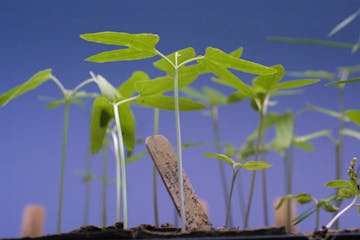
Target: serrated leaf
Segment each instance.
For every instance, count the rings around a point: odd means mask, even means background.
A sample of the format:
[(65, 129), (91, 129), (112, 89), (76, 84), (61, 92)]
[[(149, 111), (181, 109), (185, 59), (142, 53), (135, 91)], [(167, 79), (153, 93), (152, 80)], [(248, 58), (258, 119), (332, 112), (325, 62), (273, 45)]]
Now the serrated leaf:
[(121, 84), (121, 85), (118, 89), (118, 91), (123, 97), (128, 98), (132, 96), (137, 90), (136, 89), (136, 85), (138, 82), (149, 81), (150, 81), (150, 79), (148, 75), (144, 72), (140, 71), (137, 71), (132, 74), (132, 75), (128, 80)]
[(334, 188), (346, 188), (350, 187), (350, 183), (348, 181), (344, 180), (335, 180), (331, 181), (325, 184), (325, 187)]
[(204, 156), (218, 159), (227, 163), (232, 167), (233, 167), (237, 164), (233, 159), (228, 156), (224, 154), (214, 153), (204, 153)]
[(295, 80), (283, 82), (276, 84), (275, 88), (278, 89), (284, 89), (297, 88), (302, 87), (316, 83), (320, 81), (321, 80), (315, 79), (302, 79), (300, 80)]
[(167, 60), (163, 58), (153, 63), (154, 66), (159, 69), (165, 72), (169, 75), (173, 75), (174, 71), (175, 70), (173, 65), (175, 65), (175, 54), (176, 52), (178, 53), (177, 64), (179, 65), (186, 61), (195, 57), (196, 57), (196, 53), (194, 49), (189, 47), (189, 48), (182, 49), (177, 51), (173, 53), (166, 56), (172, 63), (172, 64)]
[(248, 161), (248, 162), (238, 165), (242, 168), (244, 168), (251, 171), (262, 170), (266, 169), (271, 167), (272, 166), (268, 163), (264, 161)]
[(35, 89), (45, 82), (51, 79), (52, 73), (51, 69), (47, 69), (42, 71), (41, 71), (32, 76), (29, 80), (22, 84), (12, 89), (5, 93), (0, 96), (0, 106), (4, 106), (17, 97), (20, 96), (25, 93), (34, 89)]
[(356, 110), (347, 110), (345, 113), (345, 114), (351, 121), (360, 126), (360, 111)]
[(113, 108), (111, 104), (107, 98), (103, 97), (99, 97), (94, 100), (93, 107), (93, 111), (90, 126), (90, 143), (91, 151), (94, 155), (95, 154), (99, 152), (103, 145), (104, 140), (109, 124), (114, 117), (113, 112)]
[(350, 43), (338, 42), (332, 41), (328, 41), (313, 39), (300, 38), (280, 37), (268, 37), (267, 39), (271, 41), (273, 41), (287, 43), (301, 44), (314, 45), (330, 47), (345, 48), (352, 49), (354, 45)]
[(138, 34), (132, 34), (120, 32), (100, 32), (96, 33), (83, 34), (79, 36), (87, 41), (103, 44), (119, 46), (126, 47), (121, 49), (104, 52), (94, 55), (86, 59), (87, 61), (98, 62), (102, 63), (105, 62), (117, 61), (126, 60), (134, 60), (148, 58), (157, 55), (156, 46), (159, 40), (159, 36), (154, 34), (148, 34), (144, 33)]
[[(140, 105), (166, 110), (175, 110), (175, 101), (174, 97), (159, 95), (150, 95), (148, 96), (142, 96), (138, 98), (137, 97), (137, 101)], [(189, 111), (200, 110), (206, 107), (205, 106), (205, 105), (195, 102), (187, 98), (179, 98), (179, 105), (180, 111)]]
[(332, 36), (345, 27), (357, 18), (360, 14), (360, 9), (355, 12), (347, 17), (338, 24), (330, 31), (329, 36)]

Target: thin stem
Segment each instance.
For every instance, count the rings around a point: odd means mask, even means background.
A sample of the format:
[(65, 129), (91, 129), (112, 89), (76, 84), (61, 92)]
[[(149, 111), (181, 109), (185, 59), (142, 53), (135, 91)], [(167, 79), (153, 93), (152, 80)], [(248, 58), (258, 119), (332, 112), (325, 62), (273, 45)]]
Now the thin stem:
[[(211, 114), (215, 139), (215, 143), (217, 151), (218, 153), (222, 152), (222, 148), (221, 144), (219, 127), (218, 120), (218, 108), (215, 106), (211, 106)], [(227, 207), (228, 207), (228, 198), (229, 192), (226, 179), (225, 167), (225, 163), (222, 161), (218, 161), (220, 174), (221, 181), (221, 185), (223, 190), (224, 200)], [(229, 224), (232, 225), (232, 221), (231, 212), (230, 210), (229, 220)]]
[(316, 209), (316, 213), (315, 211), (316, 215), (315, 228), (315, 230), (319, 229), (320, 217), (320, 209), (318, 206)]
[[(180, 215), (182, 223), (182, 231), (186, 231), (185, 206), (184, 192), (183, 179), (183, 174), (182, 153), (181, 128), (180, 121), (179, 97), (179, 92), (178, 73), (178, 69), (179, 68), (175, 67), (174, 80), (174, 90), (175, 106), (175, 110), (176, 132), (177, 145), (178, 165), (178, 174), (180, 202)], [(175, 66), (177, 66), (178, 53), (176, 51), (175, 56)]]
[(191, 62), (196, 61), (200, 59), (204, 58), (204, 56), (198, 56), (193, 58), (192, 58), (185, 61), (178, 65), (178, 69), (179, 68)]
[(66, 157), (67, 149), (67, 138), (68, 132), (69, 112), (70, 102), (66, 100), (65, 107), (64, 118), (63, 139), (62, 143), (61, 162), (60, 185), (59, 190), (59, 200), (58, 198), (59, 203), (58, 208), (57, 229), (57, 233), (61, 233), (62, 217), (63, 197), (64, 182), (65, 168)]
[(326, 226), (327, 229), (330, 229), (331, 227), (338, 219), (339, 218), (348, 210), (353, 206), (355, 205), (358, 198), (358, 196), (356, 196), (349, 205), (348, 205), (342, 210), (335, 215), (335, 216)]
[[(265, 168), (261, 173), (262, 173), (262, 184), (263, 202), (263, 208), (264, 222), (265, 226), (269, 226), (269, 221), (268, 204), (267, 185), (267, 172)], [(262, 133), (260, 148), (262, 146), (264, 146), (264, 137)], [(262, 152), (261, 157), (261, 161), (265, 161), (265, 152)]]
[[(251, 207), (252, 205), (252, 201), (255, 185), (256, 175), (256, 171), (253, 171), (252, 174), (250, 186), (250, 190), (247, 207), (245, 214), (244, 224), (244, 228), (247, 228), (248, 226), (249, 219)], [(263, 133), (264, 112), (265, 111), (262, 105), (260, 108), (260, 118), (258, 130), (257, 142), (256, 146), (255, 155), (255, 161), (258, 161), (261, 144), (261, 141)]]
[(88, 79), (84, 81), (77, 86), (73, 89), (71, 94), (74, 94), (80, 90), (80, 89), (89, 84), (95, 82), (94, 78), (90, 78), (92, 79)]
[(107, 144), (104, 144), (103, 149), (103, 163), (102, 182), (102, 226), (105, 227), (107, 223), (107, 185), (108, 179), (107, 172), (108, 152), (108, 148)]
[[(172, 62), (169, 58), (160, 52), (161, 51), (156, 50), (157, 54), (160, 56), (172, 65), (172, 66), (175, 70), (177, 67), (177, 65)], [(176, 60), (177, 62), (177, 59)]]
[(225, 226), (226, 227), (230, 227), (231, 225), (231, 201), (233, 193), (236, 180), (237, 175), (240, 169), (238, 166), (236, 169), (234, 169), (232, 177), (230, 189), (228, 199), (227, 197), (226, 209)]
[(88, 225), (89, 223), (90, 202), (91, 194), (91, 176), (90, 176), (92, 168), (92, 161), (91, 154), (89, 151), (87, 154), (87, 160), (86, 175), (88, 176), (85, 176), (86, 180), (85, 185), (85, 194), (84, 213), (84, 225)]
[(113, 105), (114, 113), (115, 117), (115, 121), (117, 130), (118, 140), (118, 149), (120, 157), (121, 180), (121, 185), (123, 201), (122, 200), (123, 207), (122, 205), (123, 217), (124, 230), (128, 228), (127, 209), (127, 191), (126, 182), (125, 155), (124, 145), (121, 126), (119, 114), (118, 109), (118, 105), (126, 102), (128, 102), (124, 100)]
[[(292, 189), (293, 163), (293, 148), (294, 147), (290, 146), (291, 147), (286, 150), (284, 158), (285, 162), (285, 171), (286, 187), (286, 191), (285, 189), (286, 195), (290, 195), (292, 193)], [(292, 214), (291, 204), (291, 200), (288, 200), (287, 211), (287, 220), (286, 222), (287, 226), (286, 226), (290, 231)]]
[[(153, 162), (153, 200), (154, 216), (155, 226), (158, 227), (159, 227), (159, 215), (158, 204), (157, 177), (157, 170), (155, 165)], [(158, 134), (159, 132), (159, 109), (156, 108), (154, 111), (154, 135)]]
[(115, 131), (111, 131), (113, 142), (115, 154), (116, 162), (116, 221), (120, 221), (121, 197), (121, 173), (120, 168), (121, 168), (119, 152), (119, 144), (118, 139), (116, 135)]
[(66, 96), (67, 92), (67, 91), (60, 81), (61, 80), (58, 80), (55, 76), (51, 75), (50, 78), (59, 88), (63, 95)]

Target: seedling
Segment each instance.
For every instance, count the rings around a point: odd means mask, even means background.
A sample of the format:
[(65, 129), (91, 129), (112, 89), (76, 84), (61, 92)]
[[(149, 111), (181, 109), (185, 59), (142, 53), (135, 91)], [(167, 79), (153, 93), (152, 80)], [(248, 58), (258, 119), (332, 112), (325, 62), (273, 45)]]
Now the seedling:
[(156, 67), (164, 71), (168, 75), (150, 82), (138, 83), (136, 86), (141, 96), (159, 94), (168, 91), (174, 91), (174, 100), (173, 105), (175, 109), (177, 148), (177, 152), (179, 163), (179, 178), (180, 190), (179, 192), (181, 204), (180, 214), (182, 221), (182, 230), (185, 231), (185, 221), (182, 170), (182, 148), (181, 138), (179, 89), (195, 81), (200, 73), (213, 73), (222, 78), (231, 85), (241, 86), (245, 85), (227, 69), (229, 68), (255, 74), (269, 74), (274, 72), (273, 69), (254, 63), (240, 59), (215, 48), (208, 47), (204, 56), (197, 56), (195, 50), (191, 48), (182, 49), (167, 56), (155, 48), (159, 40), (159, 36), (152, 34), (131, 34), (119, 32), (100, 32), (98, 33), (84, 34), (80, 36), (85, 40), (98, 43), (119, 46), (122, 48), (114, 50), (100, 53), (90, 57), (86, 60), (101, 63), (106, 62), (128, 60), (136, 60), (160, 56), (162, 59), (154, 63)]
[(245, 163), (242, 163), (235, 161), (230, 157), (224, 154), (214, 153), (205, 153), (204, 155), (208, 157), (216, 158), (228, 164), (232, 167), (233, 171), (229, 194), (227, 201), (228, 201), (226, 205), (227, 206), (226, 210), (225, 225), (227, 227), (229, 227), (230, 223), (230, 219), (231, 201), (234, 188), (236, 180), (236, 178), (240, 170), (240, 169), (244, 169), (252, 171), (264, 170), (272, 166), (268, 163), (263, 161), (249, 161)]

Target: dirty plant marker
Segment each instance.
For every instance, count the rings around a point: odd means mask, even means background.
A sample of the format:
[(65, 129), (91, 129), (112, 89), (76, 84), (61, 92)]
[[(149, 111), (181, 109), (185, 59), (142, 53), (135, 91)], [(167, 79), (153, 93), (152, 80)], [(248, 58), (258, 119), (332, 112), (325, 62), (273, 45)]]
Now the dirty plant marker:
[[(173, 201), (179, 213), (180, 211), (179, 185), (178, 170), (178, 161), (168, 140), (163, 135), (154, 135), (146, 139), (145, 143), (148, 150)], [(209, 218), (201, 204), (185, 172), (183, 171), (184, 194), (185, 204), (185, 224), (186, 230), (207, 229), (212, 228)]]

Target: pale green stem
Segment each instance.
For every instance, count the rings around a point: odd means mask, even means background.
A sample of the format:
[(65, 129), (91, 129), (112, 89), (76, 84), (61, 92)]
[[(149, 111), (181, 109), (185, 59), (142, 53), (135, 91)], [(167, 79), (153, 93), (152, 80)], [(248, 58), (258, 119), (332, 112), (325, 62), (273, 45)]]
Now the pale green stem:
[[(88, 178), (88, 176), (84, 176), (86, 177), (85, 188), (85, 194), (84, 213), (84, 225), (88, 225), (89, 223), (90, 202), (91, 194), (91, 178)], [(88, 152), (87, 157), (87, 162), (86, 173), (87, 175), (91, 174), (92, 167), (92, 163), (91, 154), (92, 153)]]
[[(155, 164), (153, 164), (153, 202), (154, 214), (155, 226), (158, 227), (159, 227), (159, 215), (158, 204), (157, 177), (157, 170)], [(158, 134), (159, 132), (159, 109), (156, 108), (154, 111), (154, 135)]]
[[(244, 228), (247, 228), (248, 226), (249, 219), (252, 203), (253, 196), (255, 185), (256, 175), (256, 171), (253, 171), (252, 173), (250, 187), (250, 191), (247, 206), (245, 214), (244, 223)], [(262, 105), (260, 108), (260, 118), (258, 130), (257, 142), (256, 146), (255, 155), (255, 161), (258, 161), (261, 144), (261, 141), (263, 133), (264, 112), (265, 111)]]
[[(292, 186), (293, 166), (293, 146), (291, 146), (286, 150), (284, 158), (285, 164), (285, 170), (286, 188), (286, 195), (288, 195), (292, 194)], [(288, 200), (287, 209), (287, 218), (286, 222), (287, 226), (286, 225), (287, 229), (290, 229), (291, 225), (291, 218), (293, 215), (291, 207), (291, 200)]]
[(60, 81), (61, 80), (58, 80), (55, 76), (51, 75), (50, 78), (53, 82), (57, 85), (64, 96), (65, 97), (66, 97), (67, 91), (64, 87)]
[[(118, 105), (127, 102), (129, 102), (124, 100), (113, 105), (114, 114), (115, 118), (115, 122), (117, 130), (118, 140), (118, 147), (120, 158), (121, 179), (122, 199), (123, 197), (122, 201), (123, 207), (122, 205), (123, 217), (123, 223), (124, 229), (128, 229), (127, 208), (127, 188), (126, 177), (126, 173), (125, 164), (126, 166), (125, 160), (126, 160), (125, 156), (125, 152), (123, 139), (121, 125), (118, 109)], [(127, 100), (135, 99), (135, 97), (132, 98)]]
[(87, 80), (86, 80), (81, 83), (72, 90), (72, 94), (74, 94), (80, 90), (80, 89), (89, 84), (95, 82), (94, 78), (92, 78)]
[[(186, 231), (186, 226), (185, 205), (184, 193), (183, 178), (183, 173), (182, 152), (181, 130), (180, 119), (179, 98), (179, 92), (178, 73), (178, 69), (177, 67), (175, 68), (174, 79), (174, 89), (175, 105), (175, 109), (176, 131), (177, 146), (178, 164), (178, 174), (180, 202), (180, 215), (182, 223), (182, 231)], [(176, 67), (177, 65), (178, 54), (176, 51), (175, 56), (175, 65)]]
[(192, 58), (185, 61), (178, 65), (177, 64), (177, 68), (179, 68), (191, 62), (196, 61), (200, 59), (204, 58), (204, 56), (199, 56)]
[(120, 168), (121, 168), (119, 152), (119, 144), (118, 139), (116, 135), (115, 130), (111, 131), (113, 142), (115, 154), (116, 162), (116, 218), (115, 218), (117, 222), (120, 221), (121, 203), (121, 173)]
[(58, 205), (57, 228), (57, 233), (61, 233), (62, 217), (63, 197), (64, 179), (65, 171), (65, 167), (67, 148), (67, 141), (68, 129), (69, 115), (69, 111), (70, 101), (69, 103), (67, 99), (65, 105), (64, 120), (63, 139), (62, 143), (61, 162), (60, 184), (59, 191), (59, 197), (58, 201), (59, 201)]
[[(269, 218), (268, 207), (267, 182), (267, 170), (265, 169), (263, 170), (262, 171), (262, 185), (263, 203), (264, 226), (269, 226)], [(265, 152), (262, 152), (261, 155), (261, 161), (265, 161)], [(262, 134), (262, 137), (260, 147), (264, 146), (264, 137)]]
[(236, 167), (233, 172), (231, 184), (230, 188), (229, 195), (227, 198), (226, 209), (225, 226), (226, 227), (231, 227), (231, 202), (233, 193), (236, 180), (237, 175), (240, 169), (239, 167)]
[(356, 196), (349, 205), (347, 205), (344, 209), (337, 213), (334, 217), (326, 226), (327, 229), (330, 229), (335, 222), (347, 211), (356, 204), (356, 202), (358, 198), (358, 196)]
[(107, 184), (108, 180), (107, 171), (108, 152), (108, 148), (107, 144), (104, 143), (103, 150), (103, 164), (102, 183), (102, 226), (105, 227), (107, 223)]

